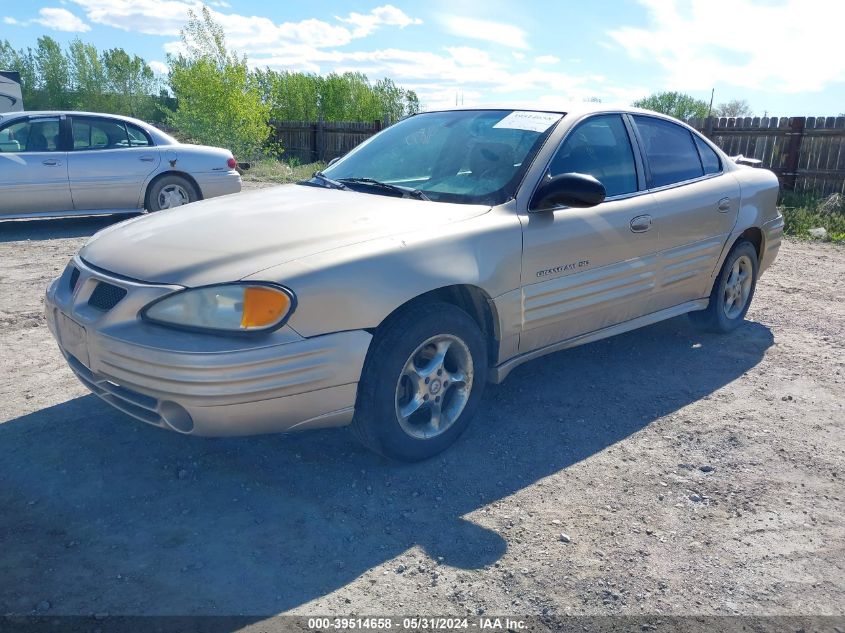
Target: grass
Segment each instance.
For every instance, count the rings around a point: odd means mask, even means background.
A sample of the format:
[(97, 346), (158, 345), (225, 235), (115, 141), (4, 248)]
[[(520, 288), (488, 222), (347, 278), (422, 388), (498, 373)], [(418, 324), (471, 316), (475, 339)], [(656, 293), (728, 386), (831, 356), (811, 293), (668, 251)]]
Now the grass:
[(290, 183), (305, 179), (310, 178), (315, 171), (319, 171), (325, 167), (325, 163), (313, 163), (301, 165), (292, 164), (270, 158), (268, 159), (261, 159), (252, 163), (250, 169), (244, 172), (243, 179), (247, 181), (255, 181), (272, 182), (280, 184)]
[(812, 239), (809, 233), (810, 229), (822, 227), (828, 232), (825, 241), (843, 244), (845, 240), (845, 196), (823, 198), (813, 195), (785, 192), (779, 208), (784, 217), (785, 225), (784, 230), (785, 234), (804, 239)]

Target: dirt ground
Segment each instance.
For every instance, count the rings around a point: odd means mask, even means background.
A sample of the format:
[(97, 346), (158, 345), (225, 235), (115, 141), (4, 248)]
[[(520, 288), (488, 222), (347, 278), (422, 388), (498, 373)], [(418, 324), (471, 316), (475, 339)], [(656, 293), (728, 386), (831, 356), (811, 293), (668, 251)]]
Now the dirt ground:
[(363, 614), (833, 614), (845, 614), (845, 353), (845, 249), (786, 240), (776, 263), (762, 279), (746, 324), (729, 336), (698, 335), (684, 317), (522, 365), (502, 386), (490, 387), (478, 417), (459, 443), (440, 457), (414, 466), (390, 464), (361, 448), (346, 429), (238, 439), (191, 439), (138, 423), (89, 395), (68, 370), (47, 330), (42, 313), (43, 289), (91, 234), (115, 219), (64, 220), (0, 223), (0, 614), (242, 614), (262, 618), (276, 613)]

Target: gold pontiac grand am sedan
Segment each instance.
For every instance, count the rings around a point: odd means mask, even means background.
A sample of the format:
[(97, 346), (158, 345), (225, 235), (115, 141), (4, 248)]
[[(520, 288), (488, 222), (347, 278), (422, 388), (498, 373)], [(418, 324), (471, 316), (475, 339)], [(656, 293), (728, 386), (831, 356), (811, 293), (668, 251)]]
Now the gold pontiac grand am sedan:
[(149, 424), (191, 435), (238, 435), (351, 425), (365, 445), (396, 460), (422, 460), (448, 447), (467, 427), (480, 402), (486, 381), (501, 382), (517, 365), (543, 355), (688, 313), (694, 322), (711, 331), (730, 332), (744, 320), (760, 274), (774, 261), (781, 240), (783, 220), (776, 208), (778, 181), (770, 171), (740, 166), (691, 128), (666, 116), (637, 109), (582, 104), (559, 109), (463, 108), (417, 114), (389, 127), (308, 180), (138, 217), (99, 231), (46, 290), (47, 321), (73, 371), (90, 390), (115, 407)]

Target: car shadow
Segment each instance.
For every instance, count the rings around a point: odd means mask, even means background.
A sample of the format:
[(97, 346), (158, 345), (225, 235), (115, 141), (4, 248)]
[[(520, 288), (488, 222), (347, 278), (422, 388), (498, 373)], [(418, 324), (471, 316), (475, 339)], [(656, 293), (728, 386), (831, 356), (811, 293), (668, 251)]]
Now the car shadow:
[(44, 219), (40, 218), (16, 220), (0, 220), (0, 243), (7, 242), (31, 240), (48, 240), (91, 236), (98, 231), (111, 225), (138, 216), (133, 214), (118, 214), (98, 216), (66, 217)]
[(203, 615), (243, 614), (257, 619), (289, 610), (336, 590), (416, 546), (453, 567), (476, 570), (494, 564), (508, 549), (508, 535), (477, 525), (465, 516), (622, 441), (657, 419), (713, 393), (757, 365), (774, 341), (769, 328), (748, 322), (730, 336), (699, 335), (681, 318), (556, 354), (518, 368), (502, 386), (491, 386), (471, 428), (452, 449), (426, 462), (410, 465), (392, 464), (362, 449), (345, 429), (249, 438), (189, 438), (134, 422), (92, 396), (82, 397), (0, 424), (0, 530), (7, 545), (0, 552), (0, 613), (27, 613), (41, 600), (52, 601), (51, 614), (113, 614)]

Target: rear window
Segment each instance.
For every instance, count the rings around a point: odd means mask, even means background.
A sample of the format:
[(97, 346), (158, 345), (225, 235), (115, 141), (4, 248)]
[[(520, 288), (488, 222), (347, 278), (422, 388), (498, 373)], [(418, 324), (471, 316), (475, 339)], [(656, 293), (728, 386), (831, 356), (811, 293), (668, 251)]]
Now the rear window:
[(691, 133), (685, 128), (668, 121), (646, 116), (634, 115), (634, 120), (643, 143), (651, 174), (651, 187), (660, 187), (704, 176), (704, 169)]
[(130, 146), (130, 140), (123, 122), (115, 120), (105, 119), (73, 117), (72, 126), (74, 150), (85, 150), (108, 149), (126, 148)]
[(710, 146), (697, 136), (693, 136), (701, 159), (705, 174), (713, 174), (721, 172), (721, 163), (719, 158), (715, 151)]

